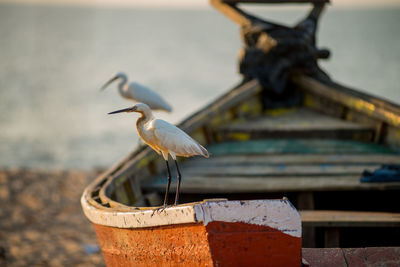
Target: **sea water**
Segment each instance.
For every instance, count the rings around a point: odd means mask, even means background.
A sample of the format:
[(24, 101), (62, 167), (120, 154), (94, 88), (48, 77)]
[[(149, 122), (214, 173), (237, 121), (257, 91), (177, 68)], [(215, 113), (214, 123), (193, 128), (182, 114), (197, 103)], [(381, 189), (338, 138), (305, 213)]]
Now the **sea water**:
[[(139, 144), (134, 122), (138, 116), (133, 114), (106, 115), (110, 111), (131, 106), (130, 102), (120, 98), (114, 85), (100, 93), (99, 89), (116, 71), (125, 71), (129, 78), (153, 88), (173, 105), (174, 111), (170, 114), (159, 112), (155, 116), (177, 123), (239, 82), (241, 78), (237, 71), (237, 55), (241, 45), (238, 26), (213, 9), (133, 9), (12, 5), (0, 4), (0, 167), (83, 168), (108, 167), (132, 151)], [(333, 79), (351, 87), (400, 103), (400, 9), (336, 9), (330, 6), (321, 18), (318, 37), (319, 46), (329, 48), (332, 53), (331, 59), (321, 62), (321, 66), (330, 74)], [(256, 12), (265, 17), (291, 25), (305, 15), (305, 10), (271, 8)]]

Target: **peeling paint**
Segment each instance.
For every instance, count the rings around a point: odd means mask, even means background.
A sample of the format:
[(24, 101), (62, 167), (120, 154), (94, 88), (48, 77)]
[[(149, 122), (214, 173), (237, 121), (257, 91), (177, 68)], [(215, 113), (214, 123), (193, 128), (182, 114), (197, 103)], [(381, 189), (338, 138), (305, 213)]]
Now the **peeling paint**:
[(318, 106), (320, 104), (319, 101), (316, 100), (314, 96), (305, 92), (304, 93), (303, 105), (306, 107), (312, 107), (310, 108)]
[(149, 163), (149, 159), (148, 161), (147, 157), (145, 157), (141, 159), (138, 164), (138, 168), (140, 168), (147, 165)]
[(242, 141), (245, 141), (250, 140), (250, 134), (246, 133), (241, 133), (235, 132), (237, 133), (230, 132), (229, 134), (228, 132), (228, 137), (231, 139)]
[(249, 103), (246, 102), (244, 103), (240, 106), (240, 111), (245, 113), (249, 111), (250, 109)]
[(250, 224), (270, 226), (270, 227), (281, 230), (287, 234), (299, 237), (301, 236), (301, 224), (300, 217), (296, 210), (290, 205), (288, 205), (287, 201), (273, 200), (266, 201), (262, 200), (256, 200), (252, 201), (231, 201), (228, 208), (220, 203), (206, 203), (203, 205), (205, 212), (210, 214), (203, 219), (205, 225), (212, 221), (244, 222)]
[(198, 203), (193, 203), (171, 207), (161, 210), (153, 209), (126, 211), (110, 211), (97, 209), (89, 204), (83, 196), (81, 202), (86, 217), (95, 224), (121, 228), (141, 228), (157, 226), (202, 222), (205, 226), (212, 221), (233, 222), (241, 222), (250, 224), (267, 226), (278, 230), (289, 235), (297, 237), (301, 237), (301, 218), (297, 211), (287, 199), (269, 200), (228, 201), (217, 200), (215, 201), (209, 200)]
[(275, 116), (280, 116), (284, 114), (290, 113), (296, 111), (296, 108), (278, 108), (274, 109), (270, 109), (266, 110), (265, 111), (264, 113), (268, 115)]

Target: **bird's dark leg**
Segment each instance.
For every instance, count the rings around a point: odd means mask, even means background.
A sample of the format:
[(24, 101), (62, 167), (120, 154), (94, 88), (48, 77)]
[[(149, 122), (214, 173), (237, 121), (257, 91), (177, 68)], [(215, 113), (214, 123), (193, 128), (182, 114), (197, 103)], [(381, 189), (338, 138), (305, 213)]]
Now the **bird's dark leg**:
[(164, 209), (167, 206), (168, 202), (168, 196), (171, 180), (171, 174), (168, 162), (168, 160), (165, 161), (166, 163), (168, 175), (167, 177), (168, 179), (166, 189), (164, 201), (164, 205), (163, 203)]
[(178, 177), (176, 192), (175, 200), (174, 205), (177, 205), (179, 201), (180, 186), (181, 184), (181, 173), (180, 173), (178, 165), (176, 160), (175, 159), (175, 163), (177, 171), (178, 176), (177, 179)]

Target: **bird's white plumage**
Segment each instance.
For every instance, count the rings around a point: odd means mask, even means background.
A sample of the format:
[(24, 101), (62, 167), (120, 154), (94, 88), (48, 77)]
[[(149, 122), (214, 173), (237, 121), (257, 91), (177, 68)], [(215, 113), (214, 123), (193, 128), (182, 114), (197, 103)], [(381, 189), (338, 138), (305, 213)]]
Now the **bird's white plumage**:
[(198, 155), (208, 157), (209, 155), (207, 150), (183, 131), (177, 127), (163, 120), (154, 118), (151, 110), (147, 104), (139, 103), (131, 108), (121, 110), (111, 113), (124, 112), (137, 112), (143, 115), (138, 119), (136, 124), (137, 130), (141, 139), (158, 153), (163, 155), (166, 160), (168, 159), (168, 153), (176, 160), (176, 156), (188, 157)]
[(179, 197), (179, 193), (181, 181), (181, 176), (176, 159), (176, 156), (181, 156), (186, 157), (200, 155), (208, 158), (209, 156), (208, 151), (202, 146), (183, 131), (177, 127), (163, 120), (154, 118), (151, 110), (149, 106), (143, 103), (139, 103), (132, 107), (111, 112), (108, 114), (113, 114), (123, 112), (136, 112), (141, 113), (141, 117), (137, 120), (136, 124), (137, 130), (141, 139), (159, 154), (162, 154), (166, 162), (168, 175), (167, 178), (168, 178), (166, 192), (164, 200), (164, 207), (166, 207), (168, 200), (168, 194), (171, 181), (171, 175), (168, 160), (168, 155), (170, 154), (174, 160), (176, 165), (178, 177), (176, 193), (174, 205), (177, 205)]
[(160, 95), (150, 88), (135, 82), (128, 83), (127, 75), (125, 73), (119, 72), (105, 84), (102, 88), (103, 89), (111, 83), (116, 80), (120, 79), (118, 86), (118, 90), (121, 96), (128, 99), (132, 100), (136, 102), (141, 102), (147, 104), (151, 109), (156, 110), (164, 110), (170, 112), (172, 111), (172, 108)]
[(146, 103), (151, 109), (155, 110), (160, 109), (165, 110), (169, 112), (173, 110), (172, 109), (170, 105), (158, 94), (154, 91), (147, 87), (136, 82), (131, 82), (128, 87), (127, 85), (126, 97), (138, 102)]
[(188, 157), (196, 155), (200, 155), (208, 158), (208, 154), (207, 150), (198, 143), (183, 131), (177, 127), (163, 120), (159, 119), (154, 119), (149, 123), (150, 129), (154, 132), (155, 138), (155, 145), (162, 151), (168, 151), (175, 160), (175, 155), (179, 156)]

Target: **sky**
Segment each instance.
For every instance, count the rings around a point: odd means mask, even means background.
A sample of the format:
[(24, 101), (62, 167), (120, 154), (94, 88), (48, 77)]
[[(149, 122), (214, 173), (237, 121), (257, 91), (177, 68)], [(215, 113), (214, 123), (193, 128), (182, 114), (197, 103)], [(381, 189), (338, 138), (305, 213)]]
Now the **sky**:
[[(210, 8), (209, 0), (0, 0), (0, 3), (37, 4), (66, 5), (96, 6), (101, 7), (135, 7), (158, 8)], [(380, 7), (394, 7), (392, 6), (400, 7), (400, 0), (333, 0), (331, 2), (334, 7), (363, 7), (367, 8)]]

